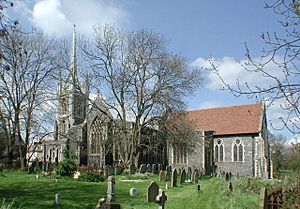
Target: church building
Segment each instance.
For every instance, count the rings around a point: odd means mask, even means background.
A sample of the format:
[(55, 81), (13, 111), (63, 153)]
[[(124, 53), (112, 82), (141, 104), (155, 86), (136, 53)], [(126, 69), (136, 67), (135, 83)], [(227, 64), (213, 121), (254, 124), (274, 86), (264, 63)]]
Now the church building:
[[(187, 148), (183, 146), (179, 147), (166, 143), (162, 144), (161, 149), (156, 151), (151, 149), (151, 156), (147, 153), (141, 156), (140, 163), (157, 163), (165, 165), (170, 165), (174, 168), (191, 167), (201, 170), (207, 174), (214, 174), (225, 171), (235, 173), (239, 172), (239, 175), (268, 178), (271, 176), (270, 170), (271, 166), (269, 151), (266, 116), (264, 104), (255, 104), (187, 111), (187, 114), (198, 137), (194, 151), (189, 153)], [(77, 166), (83, 165), (93, 167), (101, 167), (118, 163), (118, 156), (111, 136), (113, 127), (112, 122), (116, 121), (103, 104), (103, 100), (99, 97), (92, 101), (89, 100), (89, 82), (87, 81), (85, 86), (81, 85), (78, 77), (76, 55), (76, 45), (75, 28), (74, 26), (73, 39), (71, 69), (67, 78), (64, 82), (60, 72), (59, 75), (60, 78), (57, 91), (58, 101), (57, 119), (55, 125), (55, 133), (53, 139), (43, 142), (43, 157), (44, 162), (61, 162), (63, 149), (69, 144), (70, 150), (76, 155)]]
[(216, 108), (197, 110), (192, 110), (187, 112), (187, 116), (195, 130), (199, 136), (193, 153), (187, 153), (185, 147), (169, 146), (169, 164), (175, 167), (193, 167), (202, 170), (207, 174), (216, 174), (220, 172), (231, 172), (234, 174), (238, 173), (243, 176), (249, 176), (266, 178), (270, 178), (272, 175), (271, 171), (272, 169), (269, 151), (268, 135), (267, 131), (266, 112), (265, 107), (262, 103), (254, 104)]

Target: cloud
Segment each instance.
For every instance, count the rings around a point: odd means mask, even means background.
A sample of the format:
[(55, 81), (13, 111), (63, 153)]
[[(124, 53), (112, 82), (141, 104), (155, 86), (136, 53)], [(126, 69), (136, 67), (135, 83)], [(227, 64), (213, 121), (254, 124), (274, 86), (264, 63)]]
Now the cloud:
[(76, 24), (78, 31), (83, 34), (88, 35), (93, 32), (93, 26), (99, 24), (109, 23), (117, 25), (121, 25), (125, 23), (128, 19), (128, 14), (120, 5), (118, 1), (96, 0), (83, 1), (81, 0), (40, 0), (35, 3), (32, 9), (31, 17), (30, 19), (33, 25), (41, 30), (46, 33), (61, 36), (69, 34), (72, 29), (73, 24)]
[[(226, 84), (228, 84), (232, 87), (236, 86), (237, 80), (241, 86), (245, 88), (245, 82), (250, 86), (255, 86), (257, 85), (262, 87), (266, 87), (274, 84), (274, 80), (264, 76), (259, 72), (255, 71), (253, 67), (247, 65), (248, 72), (243, 66), (247, 64), (247, 60), (235, 60), (234, 58), (230, 57), (217, 58), (207, 59), (199, 57), (191, 65), (196, 66), (203, 68), (208, 69), (208, 88), (214, 90), (218, 90), (223, 88), (224, 86), (220, 77), (221, 77)], [(273, 71), (277, 66), (271, 63), (268, 65), (266, 65), (264, 69), (268, 72), (272, 72), (272, 75), (279, 78), (283, 78), (283, 74), (282, 71)], [(213, 60), (213, 64), (217, 67), (218, 74), (221, 76), (219, 77), (216, 73), (216, 71), (212, 70), (211, 60)], [(258, 57), (256, 60), (258, 61)]]

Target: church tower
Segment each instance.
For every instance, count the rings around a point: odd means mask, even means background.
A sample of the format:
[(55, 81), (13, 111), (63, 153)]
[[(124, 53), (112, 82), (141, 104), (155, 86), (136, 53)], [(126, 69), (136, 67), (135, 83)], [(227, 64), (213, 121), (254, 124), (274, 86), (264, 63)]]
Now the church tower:
[(87, 96), (85, 92), (83, 92), (81, 85), (79, 81), (77, 69), (76, 43), (76, 35), (75, 24), (74, 26), (72, 40), (72, 46), (71, 65), (69, 74), (65, 82), (63, 82), (61, 73), (61, 69), (59, 69), (59, 73), (58, 92), (57, 92), (59, 100), (58, 111), (58, 133), (59, 131), (64, 139), (64, 135), (67, 135), (70, 129), (75, 126), (79, 125), (83, 123), (86, 117), (87, 100)]

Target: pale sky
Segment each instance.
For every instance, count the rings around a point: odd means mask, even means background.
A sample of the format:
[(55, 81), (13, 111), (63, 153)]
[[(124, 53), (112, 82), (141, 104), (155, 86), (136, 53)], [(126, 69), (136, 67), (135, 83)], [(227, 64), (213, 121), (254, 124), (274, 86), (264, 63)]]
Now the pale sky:
[[(125, 31), (143, 28), (150, 29), (162, 34), (169, 42), (171, 51), (186, 56), (191, 65), (202, 67), (209, 67), (208, 60), (212, 56), (218, 65), (221, 74), (227, 83), (234, 84), (237, 77), (241, 82), (246, 81), (251, 84), (269, 84), (266, 79), (244, 71), (239, 63), (245, 61), (245, 41), (249, 47), (254, 57), (259, 57), (264, 46), (260, 36), (263, 32), (272, 32), (282, 33), (282, 29), (278, 21), (278, 17), (270, 10), (264, 9), (264, 1), (258, 0), (245, 1), (239, 0), (214, 1), (192, 0), (184, 1), (178, 0), (74, 0), (20, 0), (9, 14), (20, 20), (21, 25), (28, 29), (32, 27), (51, 35), (71, 37), (73, 24), (76, 24), (78, 33), (90, 36), (93, 30), (93, 25), (107, 23), (114, 24)], [(214, 73), (207, 72), (207, 80), (205, 86), (197, 91), (193, 98), (187, 98), (188, 104), (188, 109), (194, 109), (227, 106), (252, 103), (256, 101), (244, 97), (236, 98), (230, 93), (219, 91), (222, 85)], [(283, 114), (279, 108), (279, 104), (275, 104), (268, 112), (267, 119), (271, 120), (273, 125), (279, 127), (277, 118)], [(276, 132), (281, 133), (292, 139), (291, 134), (286, 131)]]

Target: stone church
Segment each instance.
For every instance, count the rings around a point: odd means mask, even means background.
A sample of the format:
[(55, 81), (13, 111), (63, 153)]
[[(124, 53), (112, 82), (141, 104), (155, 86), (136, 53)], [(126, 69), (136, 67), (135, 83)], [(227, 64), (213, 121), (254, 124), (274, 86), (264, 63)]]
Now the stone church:
[(266, 115), (266, 111), (263, 103), (216, 108), (188, 111), (187, 116), (191, 122), (195, 130), (199, 136), (193, 153), (187, 153), (185, 148), (172, 146), (169, 147), (169, 164), (175, 167), (194, 167), (204, 171), (207, 174), (222, 172), (231, 172), (234, 174), (239, 173), (239, 175), (267, 178), (272, 178), (272, 163), (270, 159)]
[[(199, 137), (194, 150), (192, 153), (188, 153), (185, 146), (177, 147), (170, 144), (164, 143), (159, 150), (154, 150), (141, 156), (140, 163), (157, 163), (165, 165), (170, 165), (176, 168), (188, 167), (192, 167), (203, 171), (207, 174), (212, 174), (223, 171), (230, 171), (234, 173), (238, 172), (242, 175), (267, 178), (271, 176), (271, 164), (269, 156), (266, 116), (265, 108), (263, 104), (252, 104), (246, 105), (188, 111), (187, 113), (189, 120), (193, 121), (193, 126)], [(76, 157), (77, 165), (84, 165), (94, 167), (103, 167), (106, 165), (112, 165), (118, 162), (118, 156), (113, 144), (108, 147), (107, 142), (111, 134), (113, 117), (105, 107), (102, 99), (98, 97), (92, 102), (88, 100), (90, 94), (88, 85), (82, 86), (79, 81), (77, 73), (76, 54), (76, 46), (75, 27), (73, 32), (72, 53), (72, 60), (70, 73), (65, 81), (60, 78), (57, 95), (59, 99), (57, 119), (55, 126), (55, 133), (53, 139), (43, 142), (43, 161), (60, 162), (62, 159), (62, 152), (67, 143)]]

